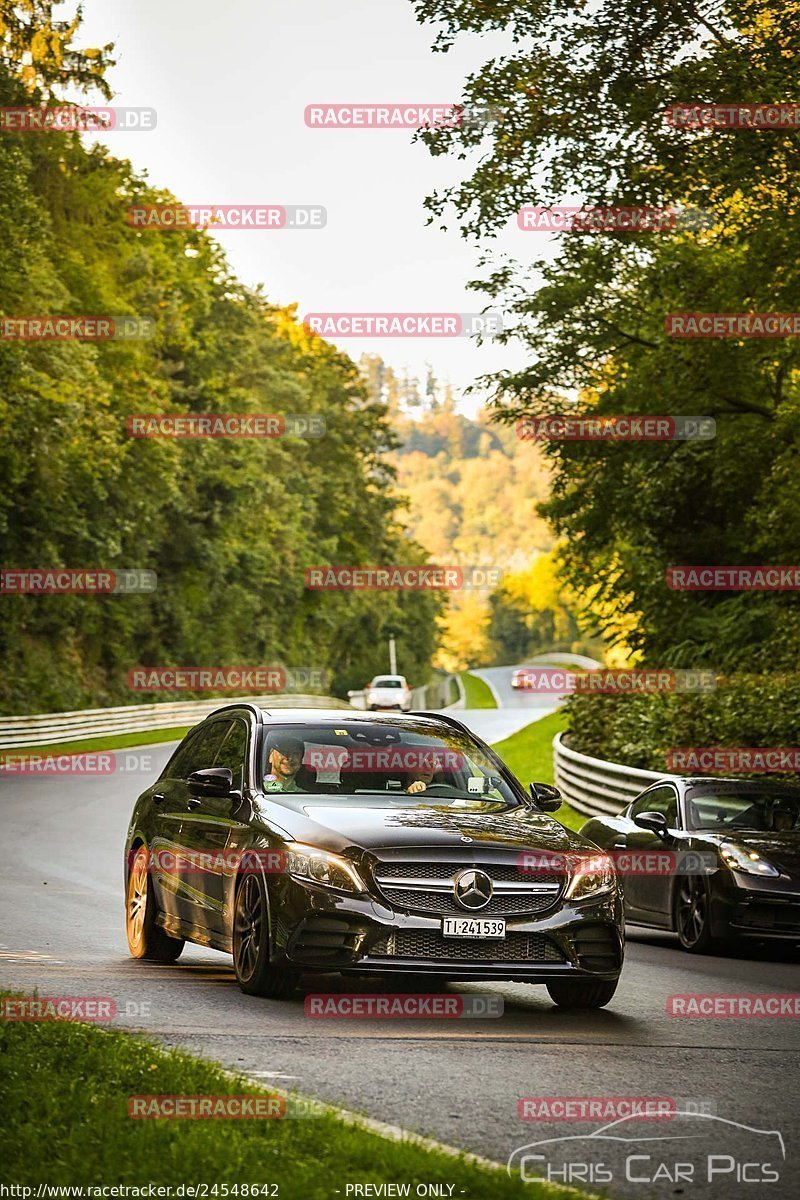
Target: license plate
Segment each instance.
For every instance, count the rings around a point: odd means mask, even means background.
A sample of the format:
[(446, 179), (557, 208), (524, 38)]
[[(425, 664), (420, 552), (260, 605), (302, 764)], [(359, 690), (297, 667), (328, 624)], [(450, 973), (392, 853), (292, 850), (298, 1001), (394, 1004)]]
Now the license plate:
[(506, 924), (505, 919), (471, 918), (443, 918), (442, 931), (444, 937), (489, 938), (501, 939), (506, 937)]

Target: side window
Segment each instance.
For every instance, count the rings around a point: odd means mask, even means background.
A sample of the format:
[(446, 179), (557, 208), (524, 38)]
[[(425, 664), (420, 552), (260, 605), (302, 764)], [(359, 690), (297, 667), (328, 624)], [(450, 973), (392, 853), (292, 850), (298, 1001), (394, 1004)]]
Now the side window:
[(195, 770), (215, 765), (215, 756), (231, 723), (225, 720), (221, 720), (200, 727), (178, 751), (168, 766), (165, 777), (184, 780)]
[(231, 724), (229, 731), (221, 745), (213, 765), (217, 767), (227, 767), (233, 772), (233, 788), (240, 789), (244, 787), (248, 744), (248, 728), (246, 722), (240, 719), (235, 719)]
[(669, 828), (676, 828), (678, 824), (677, 801), (677, 795), (673, 787), (666, 785), (651, 790), (637, 800), (631, 810), (630, 815), (631, 819), (640, 813), (650, 811), (662, 813), (666, 819)]
[(161, 779), (177, 779), (186, 778), (188, 773), (184, 774), (184, 768), (192, 753), (192, 748), (202, 730), (196, 729), (189, 733), (178, 747), (162, 773)]

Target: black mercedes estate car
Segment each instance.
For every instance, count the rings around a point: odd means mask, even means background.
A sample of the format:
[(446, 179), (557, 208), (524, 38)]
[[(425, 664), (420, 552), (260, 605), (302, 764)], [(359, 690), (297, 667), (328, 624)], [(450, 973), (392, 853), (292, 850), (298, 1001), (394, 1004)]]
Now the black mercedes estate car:
[(218, 710), (186, 735), (156, 782), (137, 799), (128, 831), (124, 861), (127, 938), (132, 956), (174, 962), (187, 940), (232, 954), (239, 985), (244, 992), (277, 998), (290, 995), (301, 975), (316, 972), (403, 974), (446, 980), (514, 980), (546, 985), (554, 1002), (565, 1007), (602, 1007), (613, 997), (623, 960), (623, 904), (609, 859), (548, 815), (561, 804), (557, 790), (541, 783), (525, 790), (493, 751), (452, 717), (419, 713), (388, 715), (345, 710), (267, 710), (240, 702)]

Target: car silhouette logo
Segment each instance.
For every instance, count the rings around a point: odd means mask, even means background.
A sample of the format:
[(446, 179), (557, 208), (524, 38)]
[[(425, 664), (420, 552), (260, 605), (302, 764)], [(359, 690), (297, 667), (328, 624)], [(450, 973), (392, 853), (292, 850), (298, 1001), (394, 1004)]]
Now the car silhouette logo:
[(468, 910), (477, 910), (487, 906), (493, 894), (493, 886), (491, 878), (484, 871), (470, 868), (462, 871), (454, 879), (454, 894), (456, 902)]

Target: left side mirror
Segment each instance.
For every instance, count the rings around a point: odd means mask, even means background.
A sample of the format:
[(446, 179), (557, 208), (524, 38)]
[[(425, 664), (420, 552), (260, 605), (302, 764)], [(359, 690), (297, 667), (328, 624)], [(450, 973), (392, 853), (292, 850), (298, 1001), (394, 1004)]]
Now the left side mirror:
[(661, 837), (666, 835), (668, 828), (668, 824), (666, 818), (662, 813), (654, 811), (644, 811), (633, 818), (633, 823), (640, 828), (647, 830)]
[(529, 791), (532, 799), (538, 808), (545, 812), (555, 812), (560, 808), (562, 801), (561, 794), (556, 787), (543, 783), (532, 782), (529, 786)]

